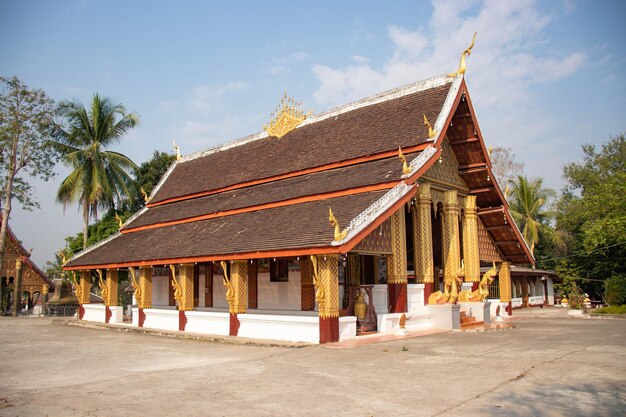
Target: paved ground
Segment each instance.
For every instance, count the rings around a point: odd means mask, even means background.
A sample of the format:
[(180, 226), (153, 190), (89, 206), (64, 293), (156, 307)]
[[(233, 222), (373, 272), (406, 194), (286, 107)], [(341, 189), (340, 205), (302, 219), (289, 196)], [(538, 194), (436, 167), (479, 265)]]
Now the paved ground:
[(26, 318), (0, 318), (0, 416), (155, 416), (159, 415), (222, 416), (621, 416), (626, 415), (626, 320), (592, 320), (565, 318), (559, 309), (538, 309), (516, 314), (516, 330), (482, 333), (447, 333), (356, 347), (352, 349), (334, 349), (318, 346), (298, 348), (229, 345), (54, 325), (48, 319)]

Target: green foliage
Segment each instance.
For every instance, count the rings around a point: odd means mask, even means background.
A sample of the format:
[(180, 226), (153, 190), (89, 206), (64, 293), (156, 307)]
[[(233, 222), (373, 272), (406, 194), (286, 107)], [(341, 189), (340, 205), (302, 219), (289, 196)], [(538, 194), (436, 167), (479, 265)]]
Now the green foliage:
[(585, 298), (585, 294), (581, 291), (576, 282), (571, 282), (571, 288), (567, 296), (569, 307), (575, 309), (581, 309), (583, 305), (583, 302)]
[(603, 314), (622, 315), (626, 314), (626, 305), (614, 305), (612, 306), (611, 306), (595, 309), (590, 312), (593, 314)]
[[(176, 159), (175, 155), (155, 150), (151, 159), (141, 164), (137, 172), (136, 184), (138, 189), (143, 189), (147, 195), (150, 195), (160, 180), (167, 171), (171, 165)], [(144, 205), (143, 196), (138, 196), (133, 207), (136, 211)]]
[(565, 261), (569, 269), (577, 270), (581, 276), (590, 280), (582, 283), (584, 289), (596, 299), (602, 298), (604, 290), (602, 282), (612, 276), (626, 274), (626, 137), (622, 134), (602, 145), (601, 151), (597, 152), (594, 146), (588, 145), (583, 146), (583, 162), (574, 162), (565, 166), (564, 174), (567, 184), (557, 204), (557, 227), (563, 234), (569, 256)]
[[(0, 77), (0, 85), (2, 89), (0, 96), (0, 196), (3, 200), (4, 208), (7, 204), (6, 198), (15, 198), (27, 211), (40, 206), (33, 193), (28, 177), (37, 177), (47, 181), (54, 176), (53, 169), (58, 157), (55, 151), (45, 146), (50, 134), (54, 115), (53, 102), (42, 89), (29, 89), (22, 81), (15, 77), (9, 78)], [(8, 184), (10, 188), (10, 195), (6, 196), (6, 188)]]
[(98, 218), (98, 209), (111, 209), (127, 199), (134, 200), (138, 193), (135, 182), (131, 175), (137, 168), (134, 162), (122, 154), (106, 150), (107, 147), (119, 142), (122, 137), (138, 123), (139, 119), (134, 113), (126, 114), (125, 108), (120, 104), (114, 104), (110, 99), (94, 94), (90, 108), (86, 109), (81, 103), (66, 101), (59, 104), (58, 113), (63, 120), (64, 124), (54, 124), (54, 141), (49, 142), (50, 146), (62, 154), (64, 163), (73, 170), (62, 182), (57, 193), (57, 201), (66, 205), (77, 204), (83, 208), (83, 247), (88, 246), (88, 228), (89, 218)]
[(626, 275), (616, 275), (611, 277), (605, 281), (605, 291), (604, 295), (605, 302), (611, 306), (620, 305), (626, 304)]

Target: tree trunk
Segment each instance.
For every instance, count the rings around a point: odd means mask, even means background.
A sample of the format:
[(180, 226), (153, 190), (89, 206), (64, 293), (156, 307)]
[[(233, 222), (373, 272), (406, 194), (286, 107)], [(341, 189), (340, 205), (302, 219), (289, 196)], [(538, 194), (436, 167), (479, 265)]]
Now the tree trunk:
[(3, 264), (6, 247), (6, 239), (8, 227), (8, 222), (12, 207), (11, 205), (12, 195), (12, 185), (14, 180), (16, 167), (16, 157), (18, 141), (17, 142), (17, 135), (13, 140), (9, 168), (6, 175), (5, 194), (2, 216), (2, 221), (0, 229), (0, 269)]
[(83, 249), (87, 249), (88, 233), (89, 211), (89, 204), (85, 201), (83, 201)]

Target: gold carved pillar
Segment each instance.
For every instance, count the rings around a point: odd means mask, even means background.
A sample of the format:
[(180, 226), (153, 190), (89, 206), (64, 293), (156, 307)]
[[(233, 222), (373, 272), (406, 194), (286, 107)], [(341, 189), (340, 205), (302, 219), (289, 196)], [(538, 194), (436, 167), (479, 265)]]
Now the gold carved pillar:
[(456, 278), (456, 274), (460, 267), (460, 251), (459, 228), (459, 211), (457, 199), (457, 191), (452, 190), (444, 193), (443, 225), (442, 242), (443, 267), (444, 283), (450, 283), (455, 286)]
[(434, 283), (434, 270), (432, 240), (431, 207), (430, 183), (424, 183), (419, 185), (417, 195), (417, 203), (413, 214), (414, 236), (414, 257), (416, 282), (421, 283)]
[(391, 217), (391, 240), (392, 254), (388, 258), (388, 281), (387, 281), (389, 305), (389, 311), (393, 313), (406, 312), (407, 296), (407, 265), (406, 242), (405, 208), (402, 205)]
[(502, 302), (511, 302), (511, 277), (510, 273), (511, 269), (511, 265), (510, 262), (502, 262), (499, 273), (500, 300)]
[(315, 306), (315, 291), (313, 279), (313, 266), (311, 261), (308, 257), (304, 257), (300, 263), (301, 267), (301, 311), (310, 311), (314, 310)]
[(334, 342), (339, 340), (339, 307), (338, 272), (339, 256), (334, 254), (333, 255), (315, 256), (311, 257), (313, 269), (313, 277), (316, 289), (315, 292), (315, 298), (318, 304), (319, 325), (320, 335), (320, 343)]
[(82, 270), (80, 274), (80, 279), (77, 292), (77, 296), (79, 304), (90, 304), (91, 276), (91, 270)]
[(230, 266), (231, 271), (230, 274), (230, 280), (232, 287), (234, 296), (230, 305), (230, 312), (233, 314), (241, 314), (246, 313), (248, 301), (247, 280), (247, 263), (244, 259), (240, 261), (233, 261)]
[(107, 289), (107, 295), (106, 306), (112, 306), (110, 305), (117, 306), (118, 304), (118, 269), (108, 269), (106, 272), (106, 280), (105, 284)]
[(480, 265), (478, 247), (478, 223), (476, 205), (476, 195), (468, 195), (465, 200), (465, 215), (463, 223), (463, 253), (464, 263), (465, 281), (470, 282), (480, 282)]
[(138, 308), (144, 309), (148, 309), (152, 308), (152, 281), (153, 271), (152, 267), (141, 267), (140, 270), (139, 282), (140, 292), (141, 295), (139, 300), (137, 300)]
[(194, 308), (194, 295), (193, 297), (194, 290), (193, 286), (194, 276), (194, 264), (184, 264), (180, 266), (178, 278), (180, 289), (180, 297), (178, 300), (178, 311), (192, 311)]

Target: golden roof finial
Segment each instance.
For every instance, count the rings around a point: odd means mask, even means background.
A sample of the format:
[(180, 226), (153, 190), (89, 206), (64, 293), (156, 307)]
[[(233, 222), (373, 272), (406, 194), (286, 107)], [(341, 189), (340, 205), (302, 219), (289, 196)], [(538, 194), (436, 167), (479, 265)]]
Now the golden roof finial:
[(399, 153), (399, 159), (403, 162), (402, 169), (403, 174), (408, 174), (411, 172), (411, 168), (409, 167), (407, 163), (406, 158), (403, 154), (403, 153), (400, 146), (398, 149)]
[(123, 222), (121, 218), (120, 217), (116, 211), (115, 216), (115, 218), (118, 223), (118, 227), (121, 229), (123, 226)]
[(176, 152), (176, 160), (178, 161), (182, 158), (179, 146), (178, 147), (176, 143), (174, 138), (173, 143), (173, 145)]
[(469, 47), (463, 51), (459, 67), (457, 71), (447, 75), (450, 77), (454, 77), (460, 74), (464, 74), (466, 70), (466, 56), (469, 56), (474, 45), (477, 32), (475, 32), (473, 36), (472, 41)]
[(148, 203), (149, 199), (149, 197), (143, 187), (140, 187), (140, 191), (144, 199), (144, 202), (147, 203)]
[(508, 201), (508, 196), (510, 192), (509, 183), (507, 182), (504, 192), (504, 196)]
[(59, 250), (57, 253), (60, 258), (61, 256), (61, 261), (63, 267), (67, 262), (65, 251), (66, 250)]
[(423, 114), (424, 120), (424, 125), (428, 127), (428, 135), (429, 139), (433, 139), (437, 134), (437, 133), (432, 127), (425, 114)]
[(342, 231), (340, 231), (339, 223), (335, 216), (334, 215), (331, 208), (329, 206), (329, 221), (334, 227), (334, 241), (339, 241), (343, 240), (346, 236), (348, 231), (345, 229)]
[(298, 126), (303, 121), (313, 113), (310, 112), (306, 114), (301, 110), (302, 102), (297, 102), (292, 98), (288, 96), (286, 90), (280, 103), (277, 107), (271, 114), (269, 123), (263, 125), (263, 129), (270, 135), (280, 138)]
[(488, 149), (488, 155), (490, 158), (493, 150), (493, 146), (491, 144)]

